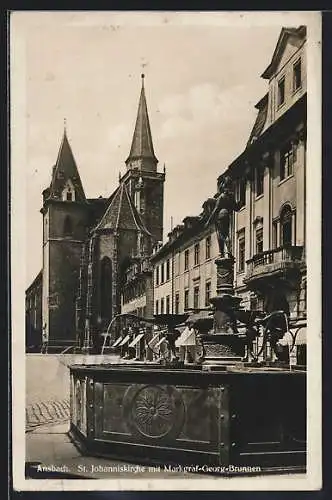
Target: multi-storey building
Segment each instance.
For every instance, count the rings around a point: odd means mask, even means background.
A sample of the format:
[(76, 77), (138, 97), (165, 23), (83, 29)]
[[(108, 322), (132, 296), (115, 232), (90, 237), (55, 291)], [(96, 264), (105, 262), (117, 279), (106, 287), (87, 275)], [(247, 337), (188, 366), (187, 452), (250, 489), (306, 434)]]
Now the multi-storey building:
[[(268, 82), (268, 91), (256, 106), (258, 112), (246, 148), (218, 178), (218, 184), (223, 177), (230, 175), (240, 209), (233, 216), (231, 223), (231, 242), (232, 252), (235, 257), (234, 286), (236, 294), (242, 297), (242, 306), (249, 309), (284, 310), (291, 319), (303, 318), (306, 314), (306, 271), (305, 250), (306, 228), (306, 53), (306, 29), (302, 26), (298, 28), (283, 28), (270, 63), (262, 75)], [(206, 226), (206, 217), (203, 203), (203, 212), (197, 217), (188, 217), (168, 235), (168, 241), (150, 258), (154, 268), (154, 313), (181, 313), (188, 309), (203, 309), (209, 307), (209, 298), (216, 294), (216, 269), (214, 261), (219, 252), (214, 228)]]
[(205, 227), (207, 218), (203, 211), (199, 217), (186, 217), (181, 225), (176, 226), (169, 234), (168, 242), (152, 255), (151, 262), (154, 267), (154, 314), (161, 314), (173, 313), (178, 314), (190, 309), (200, 310), (199, 309), (211, 308), (209, 300), (216, 289), (216, 276), (214, 260), (218, 255), (218, 244), (216, 234), (212, 227)]
[(243, 207), (234, 216), (233, 245), (236, 258), (235, 281), (236, 292), (243, 297), (243, 303), (253, 307), (264, 307), (265, 310), (284, 309), (293, 317), (304, 316), (306, 309), (306, 269), (305, 260), (306, 212), (305, 208), (306, 192), (306, 56), (305, 48), (306, 32), (304, 26), (297, 29), (282, 29), (271, 63), (261, 76), (268, 80), (268, 93), (257, 103), (258, 114), (245, 151), (229, 166), (227, 173), (232, 176), (237, 195)]

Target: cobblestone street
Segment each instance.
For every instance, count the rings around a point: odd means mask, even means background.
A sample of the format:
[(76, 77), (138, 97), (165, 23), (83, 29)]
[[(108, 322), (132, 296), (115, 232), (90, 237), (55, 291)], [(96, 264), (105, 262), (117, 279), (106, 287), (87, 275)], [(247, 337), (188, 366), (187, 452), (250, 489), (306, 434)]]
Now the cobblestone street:
[(44, 401), (36, 402), (27, 406), (26, 411), (26, 432), (30, 432), (39, 426), (47, 424), (55, 423), (59, 423), (68, 421), (69, 417), (69, 399), (61, 400)]
[(26, 408), (25, 412), (26, 420), (26, 432), (30, 432), (40, 426), (60, 423), (64, 423), (69, 420), (69, 371), (62, 356), (47, 356), (36, 354), (32, 354), (26, 356)]
[(69, 365), (82, 362), (88, 363), (101, 362), (92, 355), (88, 358), (78, 355), (57, 355), (27, 354), (26, 359), (26, 432), (30, 432), (41, 425), (49, 425), (61, 423), (69, 421)]

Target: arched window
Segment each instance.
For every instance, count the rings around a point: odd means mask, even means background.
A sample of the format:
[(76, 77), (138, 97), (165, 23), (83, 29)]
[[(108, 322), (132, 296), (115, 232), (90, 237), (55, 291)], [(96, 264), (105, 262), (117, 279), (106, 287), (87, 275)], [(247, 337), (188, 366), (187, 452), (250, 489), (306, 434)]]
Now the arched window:
[(281, 246), (288, 246), (292, 245), (292, 211), (290, 205), (285, 205), (287, 206), (284, 206), (280, 214), (280, 240)]
[(65, 218), (64, 223), (64, 227), (63, 231), (65, 236), (71, 236), (73, 232), (73, 229), (72, 222), (71, 218), (67, 215)]
[(112, 262), (108, 257), (104, 257), (101, 262), (100, 290), (100, 315), (102, 319), (112, 319)]

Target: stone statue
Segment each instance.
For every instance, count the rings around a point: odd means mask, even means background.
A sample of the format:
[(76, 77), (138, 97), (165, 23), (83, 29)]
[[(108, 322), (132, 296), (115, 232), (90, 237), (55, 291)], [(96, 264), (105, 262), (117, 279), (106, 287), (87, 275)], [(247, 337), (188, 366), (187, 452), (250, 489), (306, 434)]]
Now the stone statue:
[[(213, 223), (214, 223), (217, 235), (220, 254), (226, 256), (231, 256), (230, 231), (230, 226), (231, 216), (234, 211), (238, 211), (240, 207), (240, 203), (236, 201), (233, 190), (232, 179), (228, 176), (227, 176), (221, 180), (218, 186), (218, 198), (215, 200), (211, 199), (206, 202), (210, 209), (210, 214), (207, 222), (206, 223), (206, 227)], [(213, 201), (214, 205), (212, 209), (211, 205), (211, 201)]]

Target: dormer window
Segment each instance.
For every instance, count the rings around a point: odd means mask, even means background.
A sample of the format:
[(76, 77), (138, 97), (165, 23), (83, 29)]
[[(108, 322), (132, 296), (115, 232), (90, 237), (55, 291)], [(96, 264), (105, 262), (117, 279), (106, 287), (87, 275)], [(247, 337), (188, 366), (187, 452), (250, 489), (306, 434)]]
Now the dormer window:
[(281, 106), (285, 101), (285, 77), (284, 77), (280, 79), (278, 83), (278, 106)]
[(293, 66), (293, 90), (294, 92), (298, 90), (301, 87), (302, 83), (301, 64), (301, 59), (299, 59)]
[(62, 200), (65, 201), (75, 201), (75, 189), (73, 184), (71, 180), (69, 179), (66, 183), (62, 192)]

